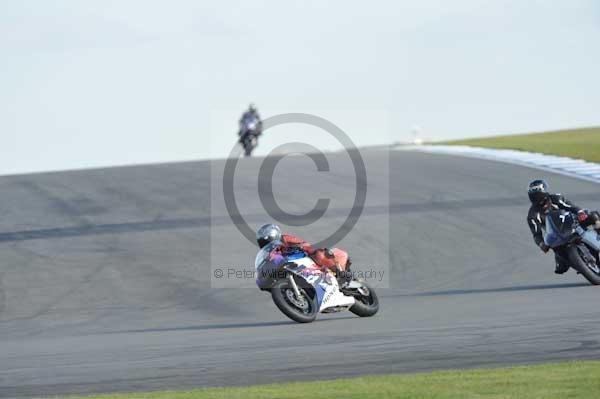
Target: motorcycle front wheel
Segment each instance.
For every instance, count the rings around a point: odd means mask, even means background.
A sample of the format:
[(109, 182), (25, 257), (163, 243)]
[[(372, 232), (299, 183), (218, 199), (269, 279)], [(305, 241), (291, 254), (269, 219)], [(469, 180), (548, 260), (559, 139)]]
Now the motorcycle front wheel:
[(587, 261), (584, 255), (579, 248), (575, 246), (570, 246), (567, 250), (569, 260), (573, 268), (577, 270), (581, 274), (593, 285), (600, 285), (600, 268), (595, 262)]
[(246, 140), (243, 145), (244, 149), (244, 154), (246, 157), (250, 157), (254, 148), (250, 140)]
[(301, 294), (301, 298), (296, 298), (294, 291), (287, 279), (284, 279), (279, 280), (272, 286), (271, 291), (272, 298), (277, 307), (289, 318), (299, 323), (309, 323), (315, 320), (318, 311), (315, 298), (310, 296), (303, 288), (299, 288)]

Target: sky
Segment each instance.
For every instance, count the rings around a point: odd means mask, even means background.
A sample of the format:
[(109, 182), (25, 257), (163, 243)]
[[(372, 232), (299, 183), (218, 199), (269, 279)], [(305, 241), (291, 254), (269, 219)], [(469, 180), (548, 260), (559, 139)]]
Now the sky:
[[(238, 116), (253, 101), (264, 117), (285, 113), (311, 113), (325, 118), (343, 129), (358, 147), (410, 140), (416, 128), (422, 138), (433, 140), (550, 130), (565, 128), (600, 125), (600, 2), (579, 0), (534, 1), (509, 0), (329, 1), (99, 1), (0, 1), (0, 174), (227, 157), (235, 144)], [(318, 128), (296, 124), (281, 126), (265, 133), (256, 152), (259, 156), (288, 141), (307, 142), (325, 149), (336, 149), (340, 144)]]

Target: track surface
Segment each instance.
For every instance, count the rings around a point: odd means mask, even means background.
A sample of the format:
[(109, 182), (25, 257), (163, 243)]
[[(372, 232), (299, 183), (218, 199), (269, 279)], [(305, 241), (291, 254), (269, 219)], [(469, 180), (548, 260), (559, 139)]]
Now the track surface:
[[(367, 264), (384, 252), (393, 265), (388, 277), (392, 288), (379, 290), (382, 310), (374, 319), (360, 319), (350, 314), (323, 315), (312, 325), (298, 325), (287, 320), (265, 294), (253, 289), (210, 289), (210, 243), (226, 249), (218, 256), (226, 264), (246, 264), (254, 258), (254, 249), (242, 240), (225, 215), (213, 215), (211, 227), (210, 200), (211, 168), (222, 168), (222, 163), (187, 163), (4, 177), (0, 181), (0, 397), (236, 385), (461, 367), (489, 366), (567, 359), (600, 358), (600, 336), (597, 305), (600, 292), (574, 273), (555, 277), (551, 255), (544, 256), (535, 248), (525, 223), (527, 203), (523, 188), (530, 179), (541, 175), (576, 203), (597, 208), (598, 185), (526, 168), (480, 160), (407, 152), (389, 152), (389, 164), (379, 151), (364, 152), (369, 171), (369, 196), (388, 198), (384, 170), (391, 169), (389, 217), (377, 201), (364, 210), (360, 234), (347, 236), (342, 245), (350, 249), (355, 265)], [(304, 157), (285, 158), (295, 174), (295, 195), (288, 200), (292, 207), (309, 210), (315, 198), (298, 199), (298, 193), (316, 189), (308, 178), (316, 173)], [(317, 190), (336, 192), (342, 199), (334, 205), (339, 211), (351, 206), (354, 191), (352, 169), (346, 169), (332, 178), (332, 186)], [(243, 160), (240, 182), (251, 191), (260, 160)], [(245, 206), (256, 222), (266, 219), (258, 203), (247, 200)], [(390, 248), (379, 239), (389, 219)]]

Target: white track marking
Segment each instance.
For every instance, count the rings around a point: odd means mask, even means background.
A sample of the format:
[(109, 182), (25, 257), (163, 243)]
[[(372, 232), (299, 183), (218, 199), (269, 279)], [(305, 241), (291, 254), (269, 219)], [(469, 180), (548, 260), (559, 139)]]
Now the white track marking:
[(600, 164), (572, 158), (523, 151), (500, 149), (493, 149), (477, 147), (444, 145), (406, 145), (396, 147), (395, 150), (406, 151), (417, 151), (421, 152), (453, 155), (484, 159), (502, 162), (529, 167), (561, 174), (597, 183), (600, 183)]

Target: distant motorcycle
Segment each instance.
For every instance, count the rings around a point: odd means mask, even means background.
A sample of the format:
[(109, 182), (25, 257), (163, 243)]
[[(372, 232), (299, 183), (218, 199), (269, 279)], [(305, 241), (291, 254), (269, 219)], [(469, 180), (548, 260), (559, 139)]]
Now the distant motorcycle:
[(318, 313), (331, 313), (348, 310), (361, 317), (369, 317), (374, 315), (378, 312), (379, 304), (375, 291), (363, 281), (354, 279), (341, 289), (336, 278), (332, 274), (318, 266), (312, 259), (303, 252), (280, 253), (279, 248), (282, 242), (274, 241), (262, 248), (258, 253), (255, 260), (256, 276), (256, 283), (261, 290), (270, 292), (275, 305), (289, 318), (300, 323), (308, 323), (314, 321)]
[(600, 236), (593, 226), (584, 226), (579, 222), (574, 214), (563, 210), (552, 210), (546, 216), (546, 230), (544, 236), (544, 243), (551, 248), (558, 252), (558, 254), (569, 261), (569, 266), (581, 274), (593, 285), (600, 285), (600, 260), (596, 257), (600, 249)]
[(251, 156), (252, 151), (257, 147), (258, 141), (258, 136), (260, 136), (262, 127), (261, 121), (255, 116), (245, 116), (240, 122), (240, 127), (239, 134), (240, 138), (239, 141), (244, 149), (245, 156)]

